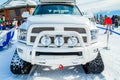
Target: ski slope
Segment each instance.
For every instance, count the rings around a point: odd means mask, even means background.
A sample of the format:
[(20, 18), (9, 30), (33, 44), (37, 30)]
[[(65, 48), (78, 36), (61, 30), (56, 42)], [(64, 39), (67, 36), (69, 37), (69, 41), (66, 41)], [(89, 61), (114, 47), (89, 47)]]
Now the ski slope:
[[(120, 50), (119, 52), (120, 48), (120, 35), (114, 34), (110, 35), (109, 46), (110, 50), (106, 50), (102, 48), (106, 47), (106, 34), (104, 34), (104, 30), (100, 29), (99, 30), (99, 35), (98, 42), (100, 42), (101, 46), (100, 44), (100, 49), (103, 60), (105, 65), (105, 70), (101, 73), (103, 74), (85, 74), (85, 73), (81, 66), (75, 66), (65, 67), (65, 69), (63, 70), (56, 69), (48, 67), (42, 67), (44, 66), (40, 67), (40, 66), (35, 69), (35, 74), (34, 72), (33, 80), (120, 80)], [(27, 77), (30, 75), (15, 75), (11, 73), (10, 68), (10, 63), (14, 52), (16, 48), (16, 35), (14, 38), (14, 41), (10, 47), (11, 48), (4, 48), (4, 50), (0, 51), (0, 80), (27, 80)], [(115, 28), (115, 30), (113, 30), (120, 33), (120, 26), (119, 28)], [(39, 71), (39, 74), (36, 73), (36, 71)], [(101, 26), (101, 27), (103, 26), (99, 25), (97, 26)]]

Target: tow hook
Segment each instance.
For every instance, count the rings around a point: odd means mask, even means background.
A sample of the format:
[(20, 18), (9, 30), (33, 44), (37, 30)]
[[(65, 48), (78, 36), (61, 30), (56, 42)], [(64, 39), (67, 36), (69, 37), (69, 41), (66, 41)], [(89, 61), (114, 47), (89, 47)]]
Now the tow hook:
[(65, 69), (64, 68), (64, 67), (61, 63), (59, 66), (60, 71), (61, 70)]

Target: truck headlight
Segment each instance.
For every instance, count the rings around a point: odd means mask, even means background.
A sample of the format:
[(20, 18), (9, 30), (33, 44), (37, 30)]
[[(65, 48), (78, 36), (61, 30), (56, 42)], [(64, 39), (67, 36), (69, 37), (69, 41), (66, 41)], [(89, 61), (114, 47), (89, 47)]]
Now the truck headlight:
[(77, 38), (75, 37), (70, 37), (68, 40), (68, 45), (71, 46), (76, 46), (78, 42)]
[(90, 33), (91, 31), (91, 40), (93, 40), (97, 39), (97, 32), (99, 31), (95, 30), (91, 30)]
[(54, 39), (56, 40), (54, 41), (56, 46), (62, 46), (64, 44), (64, 40), (63, 37), (58, 36)]
[(48, 36), (43, 36), (41, 39), (41, 43), (45, 46), (49, 46), (51, 43), (51, 38)]
[(19, 38), (18, 36), (19, 40), (21, 40), (26, 41), (27, 35), (27, 30), (23, 29), (20, 29), (19, 34)]

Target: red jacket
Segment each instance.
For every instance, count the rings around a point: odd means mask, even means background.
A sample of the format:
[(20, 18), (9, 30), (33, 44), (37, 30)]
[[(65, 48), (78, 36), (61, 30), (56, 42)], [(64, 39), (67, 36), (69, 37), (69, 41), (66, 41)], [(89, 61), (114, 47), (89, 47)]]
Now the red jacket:
[(104, 24), (107, 25), (107, 24), (110, 25), (112, 24), (112, 19), (110, 17), (106, 17), (104, 21)]

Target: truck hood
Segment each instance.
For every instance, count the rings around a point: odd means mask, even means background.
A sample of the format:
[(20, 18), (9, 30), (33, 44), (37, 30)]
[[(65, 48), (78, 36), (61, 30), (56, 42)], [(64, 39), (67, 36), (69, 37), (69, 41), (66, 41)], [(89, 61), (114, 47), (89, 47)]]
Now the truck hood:
[(89, 25), (90, 23), (89, 19), (82, 16), (74, 15), (59, 15), (55, 14), (57, 15), (54, 14), (52, 15), (40, 15), (30, 16), (25, 23), (21, 25), (21, 28), (23, 28), (23, 27), (27, 29), (28, 29), (28, 27), (32, 24), (84, 24)]
[(84, 20), (86, 19), (80, 16), (66, 15), (56, 15), (58, 14), (54, 15), (55, 14), (51, 15), (44, 15), (32, 16), (28, 18), (28, 21), (35, 23), (49, 24), (74, 24), (85, 23), (86, 20)]

